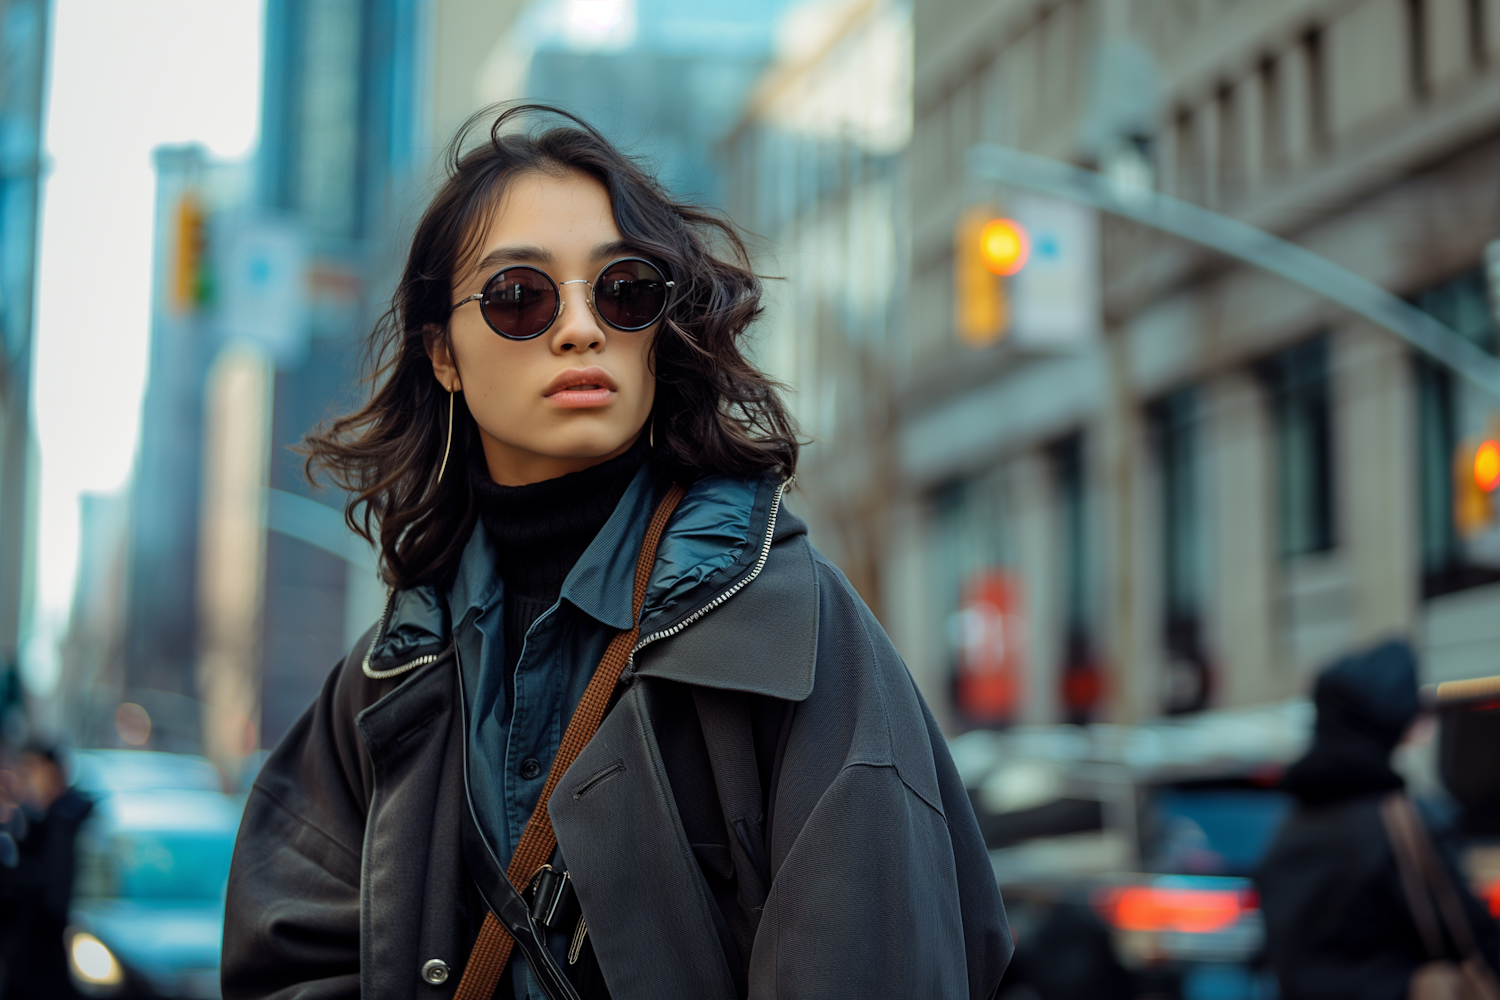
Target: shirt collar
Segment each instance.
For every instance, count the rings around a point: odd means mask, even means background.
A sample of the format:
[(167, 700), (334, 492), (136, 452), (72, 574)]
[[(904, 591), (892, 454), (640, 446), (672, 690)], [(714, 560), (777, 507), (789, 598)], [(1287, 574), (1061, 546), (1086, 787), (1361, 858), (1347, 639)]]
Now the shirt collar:
[(639, 470), (609, 518), (565, 579), (560, 596), (611, 629), (626, 630), (634, 625), (632, 602), (635, 569), (640, 547), (651, 513), (655, 492), (655, 478), (648, 463)]
[(456, 623), (462, 620), (470, 610), (485, 611), (503, 599), (503, 584), (496, 569), (497, 563), (492, 540), (480, 521), (476, 521), (459, 563), (457, 575), (448, 595), (448, 607), (453, 610), (452, 620)]

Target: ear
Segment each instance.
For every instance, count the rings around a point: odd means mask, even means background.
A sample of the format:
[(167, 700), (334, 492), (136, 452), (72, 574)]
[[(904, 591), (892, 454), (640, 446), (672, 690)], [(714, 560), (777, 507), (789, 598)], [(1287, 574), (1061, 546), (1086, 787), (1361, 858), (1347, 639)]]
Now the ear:
[(423, 338), (424, 348), (432, 364), (434, 375), (447, 392), (461, 391), (461, 381), (448, 338), (444, 330), (434, 324), (429, 324), (423, 327)]

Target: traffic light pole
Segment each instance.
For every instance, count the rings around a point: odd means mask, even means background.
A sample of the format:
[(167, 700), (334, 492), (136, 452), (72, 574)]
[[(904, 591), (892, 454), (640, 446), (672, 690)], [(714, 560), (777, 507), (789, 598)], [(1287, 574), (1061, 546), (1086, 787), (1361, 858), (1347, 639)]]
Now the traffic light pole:
[(1279, 276), (1339, 304), (1392, 333), (1493, 397), (1500, 400), (1500, 360), (1420, 309), (1337, 264), (1298, 245), (1234, 219), (1153, 191), (1125, 190), (1097, 172), (1001, 146), (987, 144), (971, 147), (967, 157), (971, 176), (1010, 185), (1081, 204), (1158, 229)]

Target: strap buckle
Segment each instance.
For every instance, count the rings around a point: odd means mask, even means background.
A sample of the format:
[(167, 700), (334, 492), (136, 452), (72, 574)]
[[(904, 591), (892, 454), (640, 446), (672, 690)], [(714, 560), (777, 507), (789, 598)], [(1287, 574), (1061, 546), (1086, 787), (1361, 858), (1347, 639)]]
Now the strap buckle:
[(562, 930), (576, 923), (580, 910), (575, 891), (569, 872), (555, 869), (549, 864), (543, 864), (533, 874), (523, 895), (530, 895), (530, 913), (533, 920), (553, 931)]

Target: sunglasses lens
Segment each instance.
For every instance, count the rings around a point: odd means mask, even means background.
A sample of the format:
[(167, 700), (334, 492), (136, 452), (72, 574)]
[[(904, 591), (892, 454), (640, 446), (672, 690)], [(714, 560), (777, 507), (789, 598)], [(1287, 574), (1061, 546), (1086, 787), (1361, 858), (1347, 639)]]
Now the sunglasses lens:
[(628, 259), (611, 263), (600, 276), (594, 288), (596, 306), (601, 316), (614, 327), (627, 330), (641, 329), (654, 323), (664, 311), (667, 300), (667, 285), (665, 277), (658, 268), (643, 260)]
[(537, 336), (547, 329), (556, 314), (558, 301), (556, 287), (544, 273), (529, 267), (517, 267), (497, 273), (485, 286), (481, 306), (490, 325), (504, 336), (513, 339), (529, 339)]

